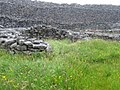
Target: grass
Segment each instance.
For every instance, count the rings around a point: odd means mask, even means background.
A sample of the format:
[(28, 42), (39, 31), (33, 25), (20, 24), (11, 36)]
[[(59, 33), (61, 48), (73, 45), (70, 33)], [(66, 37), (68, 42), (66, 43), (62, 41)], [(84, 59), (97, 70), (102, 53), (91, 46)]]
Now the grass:
[(48, 40), (48, 42), (52, 45), (53, 49), (53, 53), (48, 53), (46, 54), (45, 52), (39, 53), (35, 53), (31, 55), (19, 54), (14, 55), (10, 54), (4, 50), (0, 50), (0, 90), (120, 90), (120, 43), (118, 42), (100, 40), (80, 41), (73, 43), (67, 40), (58, 40), (60, 41), (54, 40)]

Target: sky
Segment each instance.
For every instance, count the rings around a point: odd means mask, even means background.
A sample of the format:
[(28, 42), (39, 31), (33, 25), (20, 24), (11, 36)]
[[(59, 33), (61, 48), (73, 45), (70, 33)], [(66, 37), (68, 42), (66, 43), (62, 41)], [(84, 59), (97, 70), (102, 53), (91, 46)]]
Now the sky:
[(120, 0), (37, 0), (39, 1), (43, 1), (57, 3), (61, 4), (64, 3), (70, 4), (73, 3), (77, 3), (82, 5), (87, 4), (109, 4), (116, 5), (120, 5)]

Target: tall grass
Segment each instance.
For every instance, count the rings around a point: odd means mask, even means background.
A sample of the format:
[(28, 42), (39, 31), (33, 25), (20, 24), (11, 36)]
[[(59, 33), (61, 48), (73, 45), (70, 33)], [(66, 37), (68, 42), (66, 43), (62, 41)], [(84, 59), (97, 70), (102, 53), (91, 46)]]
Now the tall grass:
[(120, 43), (116, 42), (100, 40), (80, 41), (73, 43), (72, 43), (68, 40), (48, 40), (48, 42), (52, 45), (53, 49), (53, 52), (49, 53), (41, 52), (43, 53), (35, 53), (31, 55), (19, 54), (12, 55), (4, 50), (0, 50), (0, 90), (120, 90), (119, 85), (120, 87)]

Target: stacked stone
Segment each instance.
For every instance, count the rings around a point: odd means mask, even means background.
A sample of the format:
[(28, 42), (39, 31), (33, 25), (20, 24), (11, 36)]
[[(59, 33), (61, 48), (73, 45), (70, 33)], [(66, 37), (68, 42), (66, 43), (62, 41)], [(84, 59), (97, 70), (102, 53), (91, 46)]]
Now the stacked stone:
[(44, 38), (47, 39), (45, 38), (59, 39), (65, 39), (66, 38), (72, 40), (70, 41), (75, 41), (79, 39), (84, 39), (89, 37), (88, 34), (78, 32), (74, 32), (70, 30), (62, 29), (55, 28), (50, 26), (42, 25), (38, 25), (40, 26), (36, 26), (32, 27), (29, 29), (25, 31), (27, 37), (28, 36), (30, 38), (38, 37), (36, 38), (40, 39)]
[(30, 52), (28, 53), (37, 52), (47, 51), (45, 52), (51, 51), (51, 47), (50, 47), (49, 43), (46, 42), (42, 40), (39, 40), (35, 38), (28, 38), (21, 35), (21, 33), (15, 33), (15, 32), (11, 34), (10, 30), (9, 32), (7, 31), (2, 31), (1, 29), (0, 34), (0, 47), (8, 50), (11, 52), (15, 53), (20, 52)]
[(44, 40), (29, 39), (22, 39), (16, 38), (18, 39), (11, 38), (7, 39), (9, 38), (0, 38), (0, 44), (1, 48), (3, 48), (13, 52), (14, 53), (16, 53), (20, 51), (21, 52), (31, 52), (29, 53), (35, 52), (39, 52), (46, 51), (46, 52), (51, 50), (51, 49), (50, 45), (46, 42), (42, 41)]
[(67, 30), (60, 30), (56, 28), (50, 26), (42, 25), (38, 25), (40, 26), (36, 26), (29, 28), (31, 29), (26, 30), (26, 32), (25, 32), (27, 36), (30, 36), (28, 37), (32, 38), (36, 37), (40, 39), (43, 38), (50, 38), (54, 39), (52, 38), (57, 39), (61, 39), (66, 38), (68, 33)]
[(111, 33), (107, 33), (95, 32), (86, 32), (89, 36), (95, 38), (99, 38), (109, 40), (113, 40), (120, 41), (120, 34), (119, 33), (117, 34)]

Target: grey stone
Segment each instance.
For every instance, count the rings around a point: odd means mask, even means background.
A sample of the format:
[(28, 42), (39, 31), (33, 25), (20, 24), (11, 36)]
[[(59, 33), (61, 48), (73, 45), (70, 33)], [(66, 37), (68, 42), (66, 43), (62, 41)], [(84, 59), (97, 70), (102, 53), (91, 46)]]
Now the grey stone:
[(0, 25), (0, 28), (4, 28), (4, 26), (2, 25)]
[(0, 45), (3, 45), (6, 41), (6, 39), (4, 38), (0, 38)]
[(34, 39), (33, 44), (39, 44), (43, 42), (43, 40), (35, 40)]
[(86, 37), (81, 40), (91, 40), (93, 38), (89, 37)]
[(26, 41), (24, 42), (23, 43), (23, 44), (29, 46), (27, 47), (32, 47), (33, 45), (34, 44), (30, 41)]
[(5, 46), (5, 48), (9, 48), (10, 45), (16, 42), (16, 40), (11, 38), (12, 39), (7, 39), (4, 44)]
[(13, 49), (15, 49), (17, 47), (17, 43), (12, 43), (14, 44), (11, 44), (10, 48)]
[(47, 43), (47, 47), (45, 51), (48, 52), (52, 52), (53, 51), (52, 47), (48, 44)]
[(39, 44), (33, 44), (33, 49), (38, 49), (45, 50), (47, 47), (47, 45), (41, 43)]
[(17, 42), (18, 45), (23, 45), (25, 41), (24, 39), (18, 39)]
[(27, 46), (25, 45), (17, 45), (16, 50), (21, 51), (27, 51)]
[(29, 38), (27, 40), (32, 42), (37, 39), (35, 38)]

